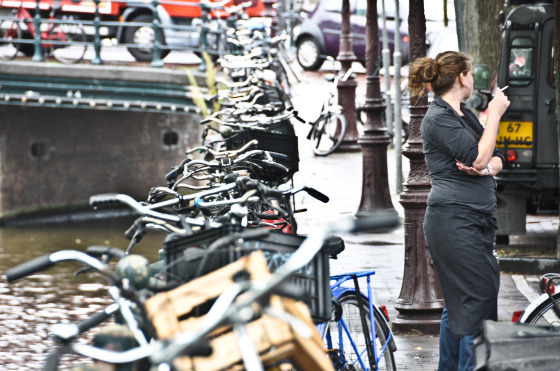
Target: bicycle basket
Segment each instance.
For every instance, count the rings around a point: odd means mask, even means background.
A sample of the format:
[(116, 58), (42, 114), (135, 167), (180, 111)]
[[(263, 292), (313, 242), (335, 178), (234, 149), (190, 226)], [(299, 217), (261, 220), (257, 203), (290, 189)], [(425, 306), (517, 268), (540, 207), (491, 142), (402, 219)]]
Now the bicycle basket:
[[(173, 234), (168, 236), (163, 245), (166, 265), (166, 277), (168, 281), (174, 280), (183, 283), (192, 280), (195, 276), (203, 259), (205, 260), (202, 274), (207, 274), (257, 250), (263, 251), (270, 271), (273, 272), (289, 258), (306, 238), (299, 235), (287, 234), (271, 230), (266, 237), (255, 240), (247, 240), (210, 252), (206, 249), (217, 239), (231, 234), (240, 232), (244, 229), (239, 226), (226, 225), (219, 228), (208, 229), (191, 235), (183, 235)], [(329, 256), (327, 251), (320, 251), (308, 265), (296, 273), (290, 278), (290, 282), (302, 288), (306, 294), (306, 303), (309, 307), (314, 321), (323, 322), (330, 318), (331, 306), (331, 299), (329, 273)], [(208, 254), (208, 258), (203, 258)]]
[[(226, 149), (231, 150), (238, 149), (255, 138), (258, 142), (257, 149), (280, 153), (287, 156), (287, 160), (281, 160), (277, 161), (289, 169), (288, 177), (290, 177), (299, 170), (299, 163), (298, 140), (297, 136), (293, 135), (288, 135), (259, 130), (249, 129), (236, 134), (229, 138), (225, 141)], [(270, 177), (275, 177), (275, 174), (269, 174)]]

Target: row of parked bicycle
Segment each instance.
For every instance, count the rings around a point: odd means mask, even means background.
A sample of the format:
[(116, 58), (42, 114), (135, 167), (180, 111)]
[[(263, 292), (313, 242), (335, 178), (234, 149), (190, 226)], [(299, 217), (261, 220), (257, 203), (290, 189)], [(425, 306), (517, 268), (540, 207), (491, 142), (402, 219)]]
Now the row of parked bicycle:
[[(393, 353), (396, 349), (386, 311), (373, 304), (370, 278), (374, 271), (355, 272), (329, 277), (329, 259), (344, 251), (344, 241), (335, 234), (395, 226), (399, 222), (394, 215), (376, 215), (369, 219), (341, 218), (306, 237), (298, 233), (294, 195), (302, 191), (323, 202), (329, 202), (329, 196), (305, 185), (293, 186), (292, 175), (299, 170), (298, 140), (291, 120), (299, 117), (291, 103), (287, 74), (291, 73), (279, 55), (282, 37), (270, 38), (268, 29), (240, 22), (227, 39), (238, 51), (218, 60), (225, 77), (217, 80), (217, 93), (210, 98), (214, 113), (200, 121), (204, 127), (200, 146), (186, 150), (186, 158), (162, 176), (162, 184), (152, 187), (144, 202), (120, 193), (95, 195), (90, 198), (91, 207), (125, 206), (138, 216), (124, 234), (130, 241), (125, 249), (107, 246), (90, 246), (85, 251), (63, 250), (33, 259), (8, 270), (5, 275), (10, 283), (19, 280), (65, 261), (72, 261), (84, 266), (79, 273), (96, 272), (107, 281), (107, 293), (112, 302), (106, 309), (76, 324), (60, 324), (52, 327), (51, 332), (56, 345), (45, 361), (46, 371), (65, 367), (63, 355), (71, 353), (94, 361), (94, 367), (109, 364), (119, 370), (213, 370), (234, 369), (263, 370), (396, 369)], [(152, 262), (137, 252), (145, 234), (163, 231), (167, 235), (160, 248), (160, 260)], [(321, 145), (331, 139), (322, 120), (311, 124), (309, 137), (313, 140), (315, 152), (322, 155)], [(96, 333), (93, 346), (78, 342), (90, 331)]]

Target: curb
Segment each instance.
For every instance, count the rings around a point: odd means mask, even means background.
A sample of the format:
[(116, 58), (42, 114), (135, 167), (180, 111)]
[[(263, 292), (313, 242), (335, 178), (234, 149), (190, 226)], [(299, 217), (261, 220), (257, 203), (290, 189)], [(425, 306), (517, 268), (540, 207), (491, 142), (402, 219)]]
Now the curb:
[(556, 272), (560, 272), (560, 259), (551, 259), (547, 258), (543, 259), (535, 258), (498, 258), (500, 270), (506, 272), (514, 272), (520, 274), (543, 275), (541, 274)]

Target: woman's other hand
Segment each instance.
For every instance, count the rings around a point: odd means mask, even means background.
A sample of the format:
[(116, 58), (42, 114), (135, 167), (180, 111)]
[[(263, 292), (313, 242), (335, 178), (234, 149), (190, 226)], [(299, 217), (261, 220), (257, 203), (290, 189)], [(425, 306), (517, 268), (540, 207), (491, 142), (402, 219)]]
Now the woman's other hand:
[(481, 169), (483, 170), (478, 170), (473, 167), (470, 167), (457, 160), (456, 161), (457, 168), (461, 171), (465, 172), (470, 175), (475, 176), (485, 176), (489, 173), (487, 168)]

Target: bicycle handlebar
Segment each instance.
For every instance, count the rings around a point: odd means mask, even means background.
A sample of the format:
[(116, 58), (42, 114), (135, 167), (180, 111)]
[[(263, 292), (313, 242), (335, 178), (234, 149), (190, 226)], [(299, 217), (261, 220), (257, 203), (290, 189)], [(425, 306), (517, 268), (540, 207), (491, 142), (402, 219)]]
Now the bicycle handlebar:
[(86, 250), (87, 254), (94, 257), (101, 257), (107, 255), (113, 258), (119, 259), (125, 256), (126, 252), (119, 248), (107, 246), (89, 246)]
[(245, 118), (243, 121), (246, 123), (232, 122), (227, 122), (223, 121), (211, 116), (204, 120), (202, 120), (206, 122), (213, 121), (221, 125), (245, 128), (261, 129), (265, 130), (257, 125), (267, 125), (282, 121), (293, 117), (304, 123), (307, 122), (298, 116), (298, 112), (292, 109), (288, 109), (286, 113), (274, 116), (268, 117), (255, 116), (251, 118)]
[(33, 274), (49, 268), (55, 264), (50, 260), (50, 255), (44, 255), (25, 262), (13, 268), (9, 268), (6, 272), (6, 277), (8, 282), (10, 283)]
[[(217, 95), (219, 99), (227, 99), (229, 103), (234, 104), (235, 107), (244, 104), (248, 105), (249, 107), (255, 105), (258, 99), (264, 95), (262, 88), (256, 85), (253, 85), (245, 91), (236, 93), (232, 93), (229, 91), (224, 91), (222, 90), (218, 91)], [(252, 99), (251, 102), (247, 100)]]
[(224, 69), (225, 68), (235, 69), (238, 68), (255, 68), (259, 69), (268, 67), (272, 62), (273, 60), (270, 58), (262, 62), (251, 62), (249, 58), (249, 60), (229, 61), (219, 57), (218, 61)]
[(112, 303), (107, 307), (101, 311), (100, 311), (89, 317), (77, 324), (78, 329), (78, 333), (83, 333), (103, 323), (111, 318), (119, 309), (119, 305), (116, 303)]
[[(287, 161), (288, 157), (285, 155), (280, 153), (270, 152), (259, 149), (255, 149), (242, 153), (236, 153), (237, 151), (232, 151), (231, 155), (237, 155), (237, 158), (227, 157), (221, 157), (217, 160), (212, 161), (194, 160), (188, 163), (184, 172), (184, 176), (175, 183), (172, 187), (172, 189), (176, 189), (180, 183), (189, 178), (193, 177), (200, 180), (204, 178), (196, 178), (195, 174), (201, 171), (204, 171), (212, 169), (219, 170), (230, 168), (233, 166), (244, 165), (243, 162), (254, 162), (253, 165), (259, 166), (266, 165), (274, 168), (287, 174), (289, 170), (286, 166), (275, 161)], [(196, 198), (198, 194), (196, 194), (189, 196), (180, 196), (184, 200)], [(251, 159), (256, 156), (265, 156), (265, 159)], [(203, 166), (191, 170), (190, 167), (198, 165), (202, 165)], [(207, 191), (211, 191), (220, 192), (216, 188), (212, 188)], [(170, 201), (164, 201), (169, 205), (173, 200), (169, 200)], [(250, 142), (244, 148), (248, 149)], [(216, 175), (215, 173), (212, 177), (213, 179)], [(229, 154), (226, 151), (224, 155)], [(209, 179), (207, 176), (205, 179)], [(202, 187), (205, 189), (208, 187)]]
[(89, 202), (92, 207), (97, 208), (104, 205), (111, 205), (124, 204), (135, 210), (138, 214), (146, 216), (152, 216), (164, 220), (174, 222), (179, 222), (182, 220), (179, 216), (157, 212), (143, 205), (129, 196), (124, 194), (109, 193), (107, 194), (100, 194), (91, 196)]
[(182, 160), (179, 166), (178, 166), (165, 175), (165, 179), (169, 182), (171, 182), (176, 179), (176, 178), (179, 174), (183, 172), (184, 168), (185, 165), (193, 159), (187, 158), (183, 160)]
[(17, 280), (31, 275), (52, 267), (56, 263), (64, 261), (73, 260), (84, 264), (95, 269), (104, 275), (113, 284), (119, 280), (113, 273), (106, 269), (105, 265), (97, 259), (83, 252), (72, 250), (62, 250), (50, 254), (37, 257), (14, 267), (10, 268), (6, 271), (6, 277), (8, 282), (13, 282)]
[(253, 147), (256, 147), (258, 144), (258, 140), (253, 139), (241, 147), (235, 150), (216, 151), (211, 148), (206, 146), (204, 147), (198, 147), (192, 148), (186, 151), (187, 154), (190, 154), (196, 151), (206, 151), (213, 155), (216, 158), (229, 158), (238, 156)]
[(303, 191), (304, 191), (316, 199), (324, 203), (328, 203), (331, 199), (326, 195), (319, 191), (311, 187), (304, 186), (290, 193), (292, 194), (292, 195), (298, 192)]
[(258, 78), (254, 76), (248, 76), (245, 81), (230, 82), (222, 78), (217, 78), (216, 80), (216, 84), (220, 83), (231, 89), (236, 88), (240, 88), (249, 86), (250, 84), (254, 84), (258, 82)]
[(288, 161), (288, 155), (282, 153), (276, 152), (267, 151), (267, 154), (275, 161), (281, 161), (285, 162)]

